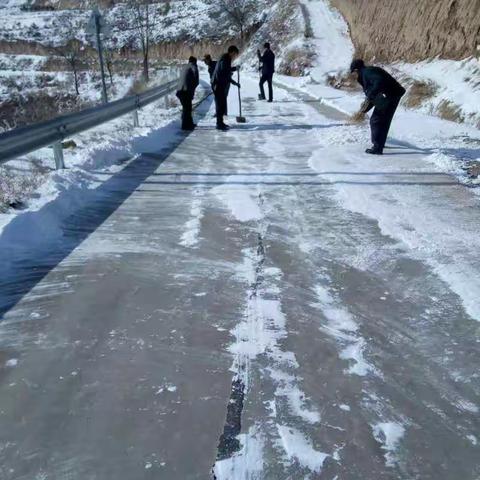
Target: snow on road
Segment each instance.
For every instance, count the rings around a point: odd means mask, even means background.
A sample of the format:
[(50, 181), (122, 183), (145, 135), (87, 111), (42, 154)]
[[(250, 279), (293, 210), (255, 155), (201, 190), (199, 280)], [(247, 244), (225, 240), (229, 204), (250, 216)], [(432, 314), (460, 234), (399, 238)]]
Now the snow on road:
[[(279, 480), (291, 478), (474, 479), (478, 477), (478, 410), (480, 402), (478, 320), (479, 277), (478, 196), (429, 164), (429, 152), (391, 137), (386, 157), (372, 159), (363, 154), (369, 130), (331, 117), (320, 102), (304, 102), (300, 93), (278, 89), (274, 105), (256, 102), (256, 81), (244, 79), (245, 123), (226, 133), (215, 132), (210, 109), (200, 121), (198, 129), (190, 135), (174, 134), (169, 146), (161, 139), (179, 124), (154, 131), (135, 145), (139, 156), (105, 175), (97, 169), (98, 182), (80, 207), (60, 216), (56, 225), (62, 235), (31, 244), (29, 258), (23, 257), (22, 238), (8, 250), (14, 268), (2, 278), (0, 340), (0, 474), (7, 480), (68, 475), (72, 478), (202, 478)], [(230, 112), (237, 114), (233, 95)], [(61, 432), (48, 427), (61, 423)], [(49, 214), (56, 212), (54, 199)]]

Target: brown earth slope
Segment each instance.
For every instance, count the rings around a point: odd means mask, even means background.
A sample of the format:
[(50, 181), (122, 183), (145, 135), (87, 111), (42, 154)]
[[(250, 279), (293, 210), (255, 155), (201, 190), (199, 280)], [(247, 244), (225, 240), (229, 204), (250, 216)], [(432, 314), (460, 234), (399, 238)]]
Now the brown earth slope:
[(338, 8), (349, 23), (353, 40), (359, 54), (370, 60), (387, 61), (403, 60), (412, 62), (438, 56), (449, 59), (461, 59), (480, 54), (480, 0), (331, 0), (332, 5)]

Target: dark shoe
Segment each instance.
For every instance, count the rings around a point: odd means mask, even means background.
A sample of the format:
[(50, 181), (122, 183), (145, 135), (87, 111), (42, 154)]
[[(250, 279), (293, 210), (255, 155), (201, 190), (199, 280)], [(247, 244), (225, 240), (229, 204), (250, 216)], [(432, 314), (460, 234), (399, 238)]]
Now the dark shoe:
[(383, 150), (382, 150), (375, 148), (369, 148), (368, 150), (367, 148), (365, 152), (368, 154), (375, 155), (383, 155)]
[(259, 94), (258, 99), (264, 101), (262, 100), (266, 100), (266, 97), (262, 95), (260, 95)]
[(273, 100), (268, 100), (268, 103), (273, 103)]
[(216, 128), (218, 130), (223, 131), (225, 132), (229, 130), (229, 127), (226, 125), (217, 125)]

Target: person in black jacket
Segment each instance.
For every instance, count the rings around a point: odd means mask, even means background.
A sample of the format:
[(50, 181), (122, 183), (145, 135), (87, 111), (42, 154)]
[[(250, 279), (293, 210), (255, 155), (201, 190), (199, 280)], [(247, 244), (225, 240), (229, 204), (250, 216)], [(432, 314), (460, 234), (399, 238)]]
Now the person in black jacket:
[(213, 74), (215, 70), (217, 63), (217, 61), (214, 61), (211, 56), (212, 55), (206, 54), (203, 60), (205, 64), (208, 68), (208, 72), (210, 77), (210, 80), (212, 80)]
[(262, 64), (261, 73), (262, 73), (260, 81), (260, 93), (259, 100), (266, 100), (265, 94), (264, 87), (265, 82), (268, 82), (269, 96), (268, 102), (273, 102), (273, 77), (275, 70), (275, 55), (271, 49), (270, 43), (266, 42), (264, 45), (265, 50), (262, 56), (260, 50), (258, 50), (257, 53), (259, 60)]
[(190, 57), (189, 62), (184, 68), (181, 74), (176, 94), (180, 101), (183, 107), (182, 116), (182, 130), (191, 131), (196, 127), (193, 121), (192, 113), (193, 109), (192, 104), (196, 89), (199, 84), (199, 73), (197, 63), (197, 59), (194, 57)]
[(407, 92), (390, 74), (381, 68), (372, 66), (366, 66), (363, 60), (357, 59), (352, 62), (351, 67), (351, 72), (356, 74), (358, 81), (362, 87), (367, 97), (360, 110), (353, 118), (357, 120), (362, 120), (367, 112), (375, 108), (370, 120), (373, 147), (366, 150), (367, 154), (382, 155), (394, 115), (402, 97)]
[(237, 71), (238, 67), (232, 67), (232, 62), (239, 56), (239, 49), (235, 46), (230, 46), (227, 53), (224, 54), (217, 63), (212, 79), (212, 88), (214, 92), (216, 105), (217, 129), (224, 131), (228, 130), (229, 126), (224, 123), (224, 116), (226, 115), (227, 107), (227, 100), (230, 87), (231, 84), (235, 85), (240, 89), (240, 85), (232, 79), (232, 72)]

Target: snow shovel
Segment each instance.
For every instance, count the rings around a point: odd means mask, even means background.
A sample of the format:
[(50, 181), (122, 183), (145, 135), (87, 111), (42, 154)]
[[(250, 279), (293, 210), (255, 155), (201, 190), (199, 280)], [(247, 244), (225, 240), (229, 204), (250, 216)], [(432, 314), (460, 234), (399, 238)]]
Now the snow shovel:
[[(238, 87), (239, 111), (239, 116), (236, 117), (237, 124), (238, 123), (246, 123), (246, 118), (242, 116), (242, 103), (241, 96), (240, 87)], [(239, 85), (240, 83), (240, 72), (241, 71), (237, 70), (237, 76)]]

